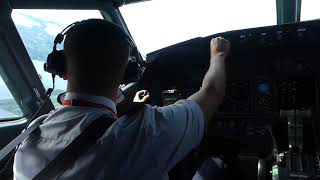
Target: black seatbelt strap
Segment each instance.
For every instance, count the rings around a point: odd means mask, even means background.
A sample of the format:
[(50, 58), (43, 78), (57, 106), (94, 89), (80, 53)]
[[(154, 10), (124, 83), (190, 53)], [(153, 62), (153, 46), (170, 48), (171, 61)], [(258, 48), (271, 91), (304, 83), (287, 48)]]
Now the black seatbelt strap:
[(32, 133), (39, 127), (48, 116), (47, 114), (46, 116), (42, 116), (36, 120), (35, 121), (32, 125), (25, 130), (18, 136), (1, 150), (0, 153), (0, 161), (2, 160), (10, 154), (18, 145)]
[(40, 172), (33, 180), (54, 179), (58, 179), (66, 170), (72, 166), (81, 155), (89, 150), (106, 131), (114, 122), (116, 119), (111, 117), (101, 116), (90, 124), (89, 126), (85, 128), (83, 132), (77, 137), (61, 152), (43, 169)]

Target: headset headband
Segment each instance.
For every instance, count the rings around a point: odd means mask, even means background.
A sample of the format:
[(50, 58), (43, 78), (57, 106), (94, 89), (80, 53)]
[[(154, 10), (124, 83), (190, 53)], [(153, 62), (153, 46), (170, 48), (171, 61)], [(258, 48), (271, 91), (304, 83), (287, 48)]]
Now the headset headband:
[(63, 42), (65, 34), (66, 35), (68, 31), (68, 30), (77, 24), (81, 22), (76, 22), (74, 23), (73, 23), (64, 28), (56, 37), (54, 41), (54, 48), (55, 48), (57, 44), (61, 44)]
[[(57, 44), (61, 44), (63, 41), (65, 37), (65, 35), (67, 35), (68, 34), (70, 29), (71, 29), (75, 26), (77, 26), (87, 21), (88, 20), (84, 20), (82, 21), (78, 21), (71, 24), (65, 27), (56, 37), (54, 41), (54, 46), (53, 48), (55, 49)], [(136, 47), (133, 40), (132, 39), (125, 31), (121, 29), (122, 30), (121, 32), (128, 44), (131, 49), (134, 49)]]

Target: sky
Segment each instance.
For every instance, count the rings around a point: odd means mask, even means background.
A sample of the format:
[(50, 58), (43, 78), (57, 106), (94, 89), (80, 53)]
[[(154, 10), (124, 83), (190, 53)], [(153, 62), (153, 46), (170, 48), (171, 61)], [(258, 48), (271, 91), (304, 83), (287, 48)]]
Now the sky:
[[(152, 0), (152, 1), (123, 6), (120, 10), (137, 45), (140, 51), (144, 56), (148, 53), (167, 46), (196, 37), (210, 35), (221, 32), (240, 29), (271, 25), (276, 25), (276, 0), (177, 0)], [(97, 11), (89, 10), (73, 11), (75, 10), (13, 10), (12, 17), (15, 23), (29, 28), (34, 27), (40, 27), (39, 23), (29, 18), (30, 16), (42, 19), (46, 22), (45, 31), (52, 35), (56, 35), (67, 25), (80, 20), (91, 18), (101, 18), (101, 14)], [(320, 0), (302, 0), (302, 13), (301, 20), (315, 19), (320, 17), (320, 11), (317, 10), (320, 5)], [(46, 87), (51, 86), (51, 80), (50, 75), (42, 70), (43, 66), (41, 62), (34, 60), (34, 65), (43, 79)], [(0, 92), (7, 92), (5, 93), (0, 93), (0, 99), (8, 96), (9, 92), (4, 85), (3, 81), (0, 79)], [(65, 82), (60, 79), (57, 82), (57, 88), (65, 88)]]
[(319, 9), (320, 5), (320, 1), (318, 0), (302, 0), (301, 9), (301, 21), (310, 20), (319, 19), (320, 17), (320, 13)]

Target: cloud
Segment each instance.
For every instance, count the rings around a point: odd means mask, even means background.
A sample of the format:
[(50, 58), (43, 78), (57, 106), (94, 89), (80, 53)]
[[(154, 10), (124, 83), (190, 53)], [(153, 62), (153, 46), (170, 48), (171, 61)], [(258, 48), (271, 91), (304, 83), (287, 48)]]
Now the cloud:
[(21, 9), (17, 10), (13, 10), (13, 12), (17, 12), (23, 15), (31, 16), (42, 20), (47, 22), (59, 24), (64, 25), (68, 25), (74, 22), (79, 21), (86, 19), (93, 18), (102, 18), (102, 16), (98, 10), (53, 10), (33, 9)]
[(62, 31), (64, 27), (62, 27), (52, 23), (47, 23), (45, 28), (44, 30), (49, 34), (55, 36)]
[[(80, 21), (85, 19), (96, 18), (102, 18), (102, 16), (98, 10), (51, 10), (29, 9), (15, 9), (12, 13), (12, 17), (16, 25), (17, 24), (22, 25), (27, 27), (30, 28), (34, 26), (41, 26), (40, 22), (41, 23), (45, 25), (44, 29), (48, 34), (52, 35), (56, 35), (60, 32), (68, 25), (77, 21)], [(31, 19), (33, 18), (40, 21), (38, 22)]]
[(23, 15), (18, 12), (13, 11), (12, 14), (12, 19), (14, 20), (15, 24), (23, 26), (30, 28), (32, 28), (34, 26), (41, 26), (41, 24)]

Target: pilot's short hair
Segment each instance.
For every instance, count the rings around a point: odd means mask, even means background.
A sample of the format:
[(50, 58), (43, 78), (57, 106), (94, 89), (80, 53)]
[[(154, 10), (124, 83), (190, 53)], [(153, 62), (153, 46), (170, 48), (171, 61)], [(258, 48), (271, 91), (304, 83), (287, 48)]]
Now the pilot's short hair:
[(110, 22), (100, 19), (88, 19), (72, 27), (67, 33), (64, 45), (64, 49), (66, 57), (68, 74), (70, 80), (76, 83), (80, 83), (84, 86), (99, 86), (93, 82), (89, 82), (89, 80), (94, 81), (107, 81), (105, 82), (96, 82), (99, 83), (106, 83), (112, 86), (112, 85), (120, 80), (116, 78), (122, 78), (126, 64), (127, 64), (129, 51), (129, 46), (123, 30), (118, 26)]

